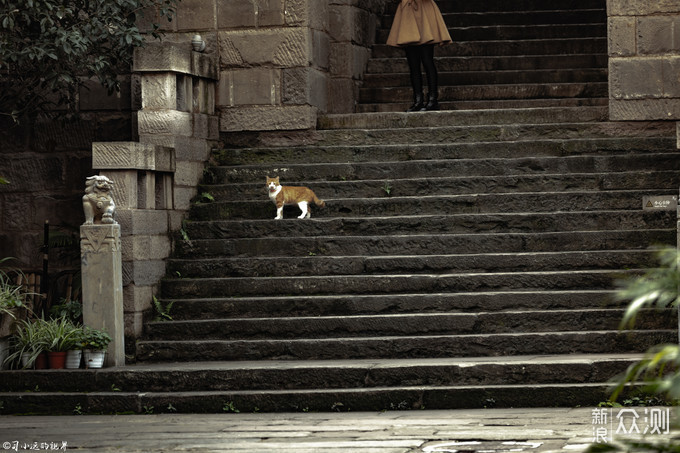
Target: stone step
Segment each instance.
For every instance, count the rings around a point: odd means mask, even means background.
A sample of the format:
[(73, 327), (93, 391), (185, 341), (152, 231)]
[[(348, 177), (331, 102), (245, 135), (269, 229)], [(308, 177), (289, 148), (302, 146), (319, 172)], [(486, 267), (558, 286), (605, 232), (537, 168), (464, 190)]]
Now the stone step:
[[(325, 200), (325, 207), (320, 208), (314, 205), (310, 208), (313, 219), (324, 219), (342, 217), (375, 217), (433, 215), (445, 213), (476, 214), (508, 213), (513, 212), (536, 213), (546, 213), (552, 210), (575, 212), (586, 211), (637, 210), (642, 209), (642, 201), (644, 196), (675, 195), (675, 191), (648, 190), (628, 191), (616, 191), (521, 193), (510, 193), (414, 196), (373, 198), (355, 198), (335, 199), (327, 198), (324, 193), (317, 191), (317, 196)], [(239, 202), (216, 202), (192, 205), (191, 215), (194, 220), (233, 220), (274, 219), (277, 210), (274, 204), (265, 195), (259, 200), (251, 200)], [(300, 215), (300, 209), (296, 206), (285, 206), (283, 213), (284, 219), (293, 219)]]
[(607, 399), (607, 381), (640, 358), (640, 354), (607, 354), (564, 357), (546, 356), (524, 356), (497, 358), (318, 361), (270, 361), (265, 364), (250, 362), (215, 362), (136, 365), (98, 370), (63, 370), (3, 372), (0, 391), (4, 414), (23, 413), (72, 415), (76, 407), (82, 413), (222, 413), (235, 410), (242, 412), (396, 410), (428, 408), (530, 407), (547, 400), (552, 405), (572, 407), (576, 405), (592, 407)]
[[(552, 10), (563, 11), (581, 9), (604, 9), (605, 6), (603, 0), (551, 0), (549, 3), (544, 0), (513, 0), (511, 3), (506, 0), (482, 0), (475, 2), (461, 2), (457, 0), (437, 0), (437, 4), (441, 11), (454, 12), (454, 11), (483, 13), (492, 12), (517, 12), (540, 11)], [(389, 4), (387, 8), (388, 12), (393, 13), (399, 3), (394, 4)]]
[[(530, 26), (522, 25), (486, 25), (450, 28), (449, 32), (454, 42), (471, 41), (527, 40), (532, 39), (538, 40), (562, 38), (587, 38), (591, 37), (598, 38), (605, 36), (607, 32), (605, 23), (596, 21), (591, 23), (575, 24), (534, 24)], [(389, 33), (389, 28), (381, 28), (377, 33), (376, 43), (386, 43)], [(391, 17), (387, 23), (391, 24)]]
[(595, 212), (518, 213), (492, 214), (416, 215), (412, 216), (327, 218), (319, 218), (312, 222), (273, 222), (269, 219), (265, 220), (239, 220), (235, 221), (223, 220), (186, 222), (185, 233), (191, 238), (209, 239), (254, 238), (278, 238), (309, 236), (353, 236), (370, 235), (374, 237), (407, 232), (411, 234), (468, 234), (488, 232), (505, 233), (542, 232), (634, 230), (672, 228), (676, 222), (676, 213), (672, 211), (613, 211), (604, 210)]
[[(551, 5), (543, 10), (516, 10), (480, 12), (479, 10), (465, 11), (448, 10), (440, 8), (445, 22), (448, 28), (502, 25), (522, 25), (547, 24), (554, 25), (569, 24), (602, 23), (606, 22), (607, 18), (606, 10), (602, 7), (591, 9), (576, 8), (567, 10), (558, 10)], [(384, 27), (390, 29), (392, 21), (392, 15), (385, 15), (381, 22)]]
[(494, 272), (442, 274), (416, 274), (412, 275), (398, 274), (366, 275), (323, 275), (287, 277), (231, 277), (209, 278), (165, 278), (162, 285), (162, 296), (167, 299), (178, 298), (187, 298), (275, 296), (281, 295), (298, 296), (343, 294), (392, 294), (432, 292), (475, 292), (533, 290), (548, 290), (552, 291), (577, 289), (594, 290), (611, 287), (615, 274), (626, 275), (633, 271), (618, 271), (603, 270), (543, 271), (521, 272)]
[[(265, 188), (266, 176), (280, 176), (282, 185), (288, 185), (293, 181), (304, 181), (310, 183), (314, 181), (347, 181), (370, 180), (397, 181), (402, 179), (427, 178), (442, 178), (456, 176), (474, 177), (493, 176), (550, 175), (565, 174), (596, 174), (614, 172), (627, 172), (635, 169), (656, 168), (667, 170), (676, 170), (680, 165), (671, 152), (649, 152), (615, 155), (602, 153), (589, 155), (520, 157), (477, 158), (459, 158), (397, 161), (354, 162), (338, 163), (334, 162), (301, 164), (293, 163), (283, 165), (265, 164), (212, 167), (210, 170), (212, 182), (217, 184), (232, 183), (259, 183)], [(325, 194), (316, 194), (323, 198)]]
[(321, 316), (375, 314), (499, 311), (508, 310), (535, 309), (541, 310), (558, 309), (621, 308), (621, 302), (616, 300), (611, 289), (585, 290), (580, 289), (564, 291), (533, 291), (529, 290), (511, 291), (442, 293), (438, 292), (403, 294), (383, 294), (379, 295), (351, 294), (296, 296), (238, 297), (184, 298), (161, 299), (165, 306), (169, 302), (173, 302), (172, 314), (173, 319), (208, 319), (232, 317), (248, 318), (261, 317), (265, 314), (278, 317), (295, 316)]
[[(399, 196), (464, 194), (491, 193), (501, 193), (513, 191), (526, 192), (541, 192), (548, 186), (554, 191), (575, 191), (610, 190), (655, 188), (664, 193), (672, 193), (680, 184), (677, 171), (633, 172), (635, 171), (586, 174), (581, 173), (467, 177), (426, 177), (394, 180), (380, 179), (349, 180), (341, 181), (284, 181), (286, 185), (296, 186), (312, 184), (315, 191), (327, 198), (381, 198), (387, 196)], [(199, 194), (204, 193), (210, 194), (215, 201), (229, 201), (260, 200), (266, 195), (265, 184), (261, 181), (257, 183), (204, 184), (199, 187)]]
[(221, 256), (246, 257), (255, 255), (273, 257), (306, 256), (343, 256), (352, 255), (393, 256), (396, 250), (403, 255), (418, 255), (476, 253), (562, 252), (567, 251), (590, 250), (644, 249), (654, 244), (674, 244), (676, 228), (653, 230), (585, 231), (534, 233), (508, 233), (395, 235), (375, 238), (363, 236), (338, 236), (236, 239), (222, 240), (193, 239), (176, 243), (176, 257), (208, 258)]
[[(553, 107), (600, 106), (604, 106), (608, 105), (609, 99), (605, 97), (598, 97), (596, 98), (567, 98), (533, 99), (488, 99), (474, 100), (476, 99), (450, 101), (441, 99), (439, 103), (441, 110), (472, 110), (476, 109), (483, 110), (494, 109), (515, 108), (519, 110), (526, 109)], [(372, 113), (405, 112), (412, 105), (412, 100), (399, 100), (399, 101), (388, 103), (372, 103), (368, 102), (357, 105), (357, 113)]]
[[(288, 140), (289, 144), (301, 144), (300, 140), (305, 140), (307, 146), (343, 146), (358, 145), (362, 146), (373, 145), (381, 146), (385, 144), (398, 145), (441, 144), (487, 142), (495, 141), (504, 142), (539, 140), (590, 139), (613, 138), (670, 138), (675, 136), (675, 124), (670, 122), (605, 122), (528, 124), (476, 125), (404, 128), (399, 121), (394, 124), (378, 129), (361, 129), (319, 130), (296, 135), (294, 132)], [(268, 146), (264, 140), (275, 140), (285, 144), (286, 140), (281, 138), (281, 133), (263, 133), (259, 134), (245, 134), (251, 146)], [(238, 142), (232, 143), (227, 136), (225, 143), (236, 146)]]
[[(550, 55), (522, 55), (516, 56), (510, 55), (502, 57), (482, 55), (458, 56), (441, 56), (437, 53), (436, 60), (438, 72), (451, 72), (474, 71), (480, 72), (489, 71), (534, 71), (538, 68), (545, 70), (597, 68), (607, 68), (608, 58), (606, 52), (602, 53), (580, 54), (572, 54), (556, 56)], [(396, 56), (392, 58), (369, 58), (366, 74), (401, 73), (408, 73), (408, 66), (404, 55), (400, 57)]]
[[(495, 100), (522, 99), (583, 98), (599, 98), (606, 97), (608, 93), (608, 82), (570, 83), (524, 83), (520, 82), (511, 84), (485, 85), (439, 86), (439, 98), (444, 101)], [(383, 88), (360, 88), (359, 102), (372, 102), (376, 103), (397, 101), (407, 99), (412, 100), (413, 94), (411, 87), (388, 86)]]
[(596, 407), (598, 403), (607, 400), (611, 385), (606, 383), (592, 384), (555, 384), (480, 386), (458, 386), (440, 387), (424, 386), (365, 389), (334, 389), (247, 391), (220, 391), (154, 392), (135, 393), (125, 392), (65, 393), (0, 393), (5, 405), (4, 413), (10, 414), (73, 415), (75, 411), (79, 414), (173, 414), (178, 413), (199, 414), (278, 412), (336, 412), (353, 411), (380, 412), (392, 410), (423, 409), (446, 409), (542, 407), (541, 401), (550, 401), (551, 407)]
[(542, 269), (547, 271), (652, 267), (657, 264), (654, 252), (650, 250), (601, 250), (596, 251), (547, 252), (527, 253), (506, 253), (425, 255), (359, 256), (297, 256), (286, 257), (284, 266), (279, 260), (258, 256), (237, 258), (227, 257), (205, 258), (196, 258), (189, 256), (185, 259), (173, 258), (168, 261), (168, 275), (183, 278), (215, 278), (227, 275), (231, 277), (273, 277), (319, 275), (355, 275), (394, 274), (405, 273), (412, 274), (472, 272), (518, 272), (536, 269)]
[[(583, 309), (579, 310), (541, 310), (464, 313), (368, 315), (315, 317), (245, 318), (151, 322), (147, 324), (146, 341), (179, 341), (189, 338), (193, 340), (262, 340), (306, 338), (310, 339), (362, 337), (434, 335), (459, 335), (575, 331), (617, 330), (624, 315), (624, 309)], [(673, 329), (678, 325), (674, 310), (669, 310), (668, 316), (660, 318), (656, 311), (646, 315), (642, 314), (636, 319), (636, 329)]]
[[(439, 85), (444, 87), (453, 85), (458, 86), (477, 85), (530, 84), (604, 83), (608, 82), (608, 72), (606, 68), (595, 68), (591, 69), (569, 70), (507, 71), (485, 72), (438, 72)], [(408, 73), (384, 73), (382, 74), (366, 74), (362, 85), (362, 89), (376, 89), (386, 87), (411, 87), (410, 77)]]
[(396, 360), (389, 359), (318, 361), (219, 362), (159, 364), (134, 364), (124, 367), (82, 370), (39, 370), (5, 371), (0, 386), (0, 393), (11, 392), (33, 393), (60, 392), (67, 387), (73, 392), (121, 392), (130, 393), (165, 392), (169, 386), (178, 392), (196, 391), (240, 390), (315, 389), (321, 388), (334, 389), (352, 388), (357, 389), (409, 386), (462, 386), (482, 383), (486, 385), (521, 384), (564, 384), (572, 382), (567, 371), (577, 369), (582, 382), (604, 382), (642, 356), (637, 354), (613, 354), (609, 355), (581, 355), (570, 357), (548, 356), (523, 356), (504, 358), (455, 358)]
[(393, 128), (397, 125), (410, 128), (419, 127), (464, 126), (499, 125), (518, 124), (572, 123), (601, 122), (608, 120), (608, 108), (599, 106), (592, 107), (566, 108), (542, 108), (518, 110), (512, 109), (453, 111), (441, 111), (425, 112), (421, 115), (416, 115), (404, 113), (391, 113), (368, 115), (346, 114), (332, 114), (319, 116), (317, 128), (325, 130), (330, 129), (352, 129), (356, 128), (369, 129)]
[[(599, 54), (607, 52), (607, 37), (590, 37), (580, 38), (536, 39), (485, 41), (455, 41), (450, 44), (435, 48), (435, 57), (459, 57), (483, 55), (488, 56), (515, 56), (550, 55), (557, 58), (561, 55), (588, 54)], [(372, 46), (372, 58), (404, 58), (404, 53), (402, 49), (378, 43)]]
[(677, 330), (636, 331), (542, 332), (481, 335), (459, 335), (347, 338), (266, 340), (146, 341), (139, 341), (137, 345), (137, 359), (143, 362), (283, 359), (288, 360), (318, 360), (394, 358), (401, 359), (451, 357), (488, 357), (532, 354), (536, 355), (622, 353), (640, 353), (657, 344), (677, 342)]

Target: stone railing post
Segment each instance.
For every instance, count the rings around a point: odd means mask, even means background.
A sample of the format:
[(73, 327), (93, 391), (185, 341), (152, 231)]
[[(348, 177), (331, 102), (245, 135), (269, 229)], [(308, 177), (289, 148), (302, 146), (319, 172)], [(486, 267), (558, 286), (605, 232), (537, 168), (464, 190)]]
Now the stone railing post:
[(83, 306), (83, 323), (92, 328), (106, 331), (113, 340), (107, 347), (106, 366), (123, 366), (125, 361), (123, 297), (122, 280), (121, 228), (114, 218), (115, 205), (112, 194), (112, 181), (102, 176), (95, 176), (87, 179), (86, 194), (83, 198), (83, 205), (86, 221), (80, 228), (81, 248), (81, 271)]

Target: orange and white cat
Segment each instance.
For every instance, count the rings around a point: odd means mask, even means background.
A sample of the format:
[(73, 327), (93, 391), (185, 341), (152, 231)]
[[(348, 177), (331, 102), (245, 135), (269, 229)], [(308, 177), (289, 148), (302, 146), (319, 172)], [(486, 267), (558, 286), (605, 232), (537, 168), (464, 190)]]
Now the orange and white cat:
[(319, 199), (312, 190), (306, 187), (288, 186), (280, 186), (279, 177), (271, 178), (267, 176), (267, 186), (270, 198), (275, 204), (277, 208), (277, 214), (275, 219), (283, 219), (283, 209), (284, 205), (292, 205), (297, 204), (303, 213), (297, 218), (301, 219), (311, 217), (311, 212), (308, 205), (313, 202), (316, 206), (325, 207), (325, 202)]

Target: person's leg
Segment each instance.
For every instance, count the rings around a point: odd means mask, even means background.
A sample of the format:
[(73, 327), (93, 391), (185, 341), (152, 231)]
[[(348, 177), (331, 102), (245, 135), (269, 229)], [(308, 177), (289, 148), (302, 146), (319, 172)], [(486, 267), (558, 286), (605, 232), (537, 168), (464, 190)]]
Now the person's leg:
[(425, 69), (428, 85), (427, 103), (424, 107), (425, 110), (438, 110), (439, 107), (438, 102), (438, 74), (434, 60), (434, 45), (432, 44), (420, 46), (422, 47), (422, 62)]
[(421, 62), (422, 58), (421, 53), (421, 46), (406, 46), (405, 49), (407, 61), (409, 67), (410, 79), (413, 92), (414, 104), (406, 111), (410, 112), (419, 111), (425, 106), (423, 92), (423, 82), (421, 66)]

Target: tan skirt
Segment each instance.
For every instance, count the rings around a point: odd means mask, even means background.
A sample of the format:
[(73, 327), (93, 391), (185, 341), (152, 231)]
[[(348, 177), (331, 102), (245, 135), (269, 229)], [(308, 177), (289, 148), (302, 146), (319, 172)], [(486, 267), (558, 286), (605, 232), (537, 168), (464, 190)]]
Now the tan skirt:
[(391, 46), (398, 47), (410, 45), (435, 44), (444, 44), (452, 42), (451, 38), (441, 13), (438, 7), (433, 0), (402, 0), (397, 9), (391, 29), (386, 43)]

